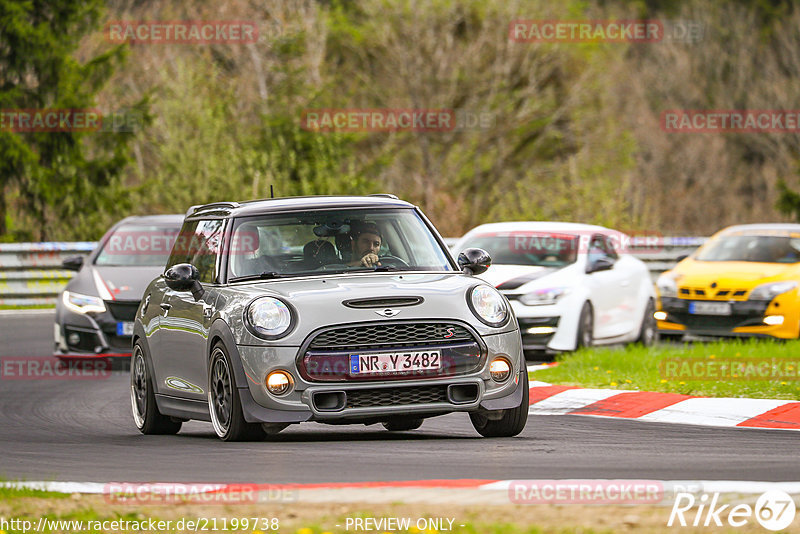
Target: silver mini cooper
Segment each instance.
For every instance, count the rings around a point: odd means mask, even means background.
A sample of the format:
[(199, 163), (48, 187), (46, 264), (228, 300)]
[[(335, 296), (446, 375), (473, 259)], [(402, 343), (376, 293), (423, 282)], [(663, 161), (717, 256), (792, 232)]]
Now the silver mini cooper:
[(293, 424), (309, 421), (334, 424), (381, 424), (389, 431), (416, 430), (426, 418), (453, 412), (467, 412), (476, 431), (486, 437), (515, 436), (525, 428), (528, 410), (528, 379), (518, 326), (507, 300), (491, 286), (473, 276), (487, 270), (492, 260), (483, 249), (466, 249), (455, 262), (437, 231), (418, 208), (389, 194), (364, 197), (311, 197), (216, 203), (190, 208), (175, 242), (164, 273), (149, 284), (135, 317), (130, 389), (132, 412), (137, 427), (145, 434), (178, 433), (183, 422), (191, 419), (211, 422), (217, 436), (226, 441), (264, 438)]

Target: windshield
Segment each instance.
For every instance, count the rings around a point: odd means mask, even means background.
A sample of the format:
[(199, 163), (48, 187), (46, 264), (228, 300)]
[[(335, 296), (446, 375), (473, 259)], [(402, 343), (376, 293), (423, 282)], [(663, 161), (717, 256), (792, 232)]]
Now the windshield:
[(172, 226), (164, 225), (127, 224), (118, 227), (105, 243), (95, 260), (95, 265), (110, 266), (154, 266), (164, 267), (173, 244), (180, 229), (180, 224), (178, 223)]
[(476, 247), (486, 250), (490, 255), (494, 264), (558, 267), (566, 266), (576, 261), (579, 241), (579, 237), (575, 235), (550, 233), (523, 233), (516, 232), (512, 233), (473, 236), (461, 249)]
[(310, 211), (236, 219), (229, 249), (229, 280), (262, 275), (266, 278), (305, 274), (320, 274), (326, 272), (346, 272), (362, 270), (401, 270), (450, 271), (454, 270), (442, 248), (417, 213), (411, 209), (352, 210)]
[(698, 254), (695, 259), (699, 261), (745, 261), (769, 263), (795, 263), (800, 262), (800, 238), (785, 236), (724, 235), (717, 238), (707, 244)]

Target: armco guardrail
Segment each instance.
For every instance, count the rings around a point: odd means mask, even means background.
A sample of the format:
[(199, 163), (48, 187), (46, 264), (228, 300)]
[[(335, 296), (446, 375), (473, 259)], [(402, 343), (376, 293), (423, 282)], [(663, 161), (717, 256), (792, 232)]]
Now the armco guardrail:
[(55, 304), (56, 297), (75, 272), (63, 269), (62, 262), (67, 257), (77, 255), (86, 255), (96, 247), (96, 242), (45, 242), (43, 243), (30, 243), (0, 244), (0, 305), (50, 305)]
[[(0, 306), (53, 305), (58, 295), (74, 273), (62, 268), (62, 261), (69, 256), (89, 254), (96, 246), (96, 242), (51, 242), (39, 243), (0, 244)], [(689, 254), (708, 239), (703, 237), (671, 237), (657, 238), (633, 238), (629, 246), (632, 254), (646, 262), (654, 278), (660, 273), (672, 267), (680, 255)], [(452, 248), (459, 238), (445, 238), (445, 243)]]

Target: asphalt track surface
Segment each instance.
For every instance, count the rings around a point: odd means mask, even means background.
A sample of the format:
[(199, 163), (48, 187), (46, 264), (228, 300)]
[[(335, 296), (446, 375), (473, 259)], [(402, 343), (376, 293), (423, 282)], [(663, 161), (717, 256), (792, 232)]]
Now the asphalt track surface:
[[(419, 430), (391, 434), (378, 425), (332, 426), (309, 423), (291, 427), (269, 441), (248, 443), (223, 443), (216, 438), (209, 423), (189, 422), (177, 436), (142, 436), (131, 421), (127, 372), (117, 371), (104, 380), (0, 380), (0, 479), (8, 480), (230, 482), (281, 483), (322, 483), (445, 479), (528, 479), (613, 478), (627, 479), (800, 481), (800, 464), (797, 453), (799, 436), (796, 432), (705, 427), (571, 416), (531, 416), (522, 435), (509, 439), (482, 439), (472, 428), (466, 414), (455, 414), (427, 420)], [(0, 315), (0, 357), (49, 355), (52, 347), (52, 317), (50, 313), (18, 316)]]

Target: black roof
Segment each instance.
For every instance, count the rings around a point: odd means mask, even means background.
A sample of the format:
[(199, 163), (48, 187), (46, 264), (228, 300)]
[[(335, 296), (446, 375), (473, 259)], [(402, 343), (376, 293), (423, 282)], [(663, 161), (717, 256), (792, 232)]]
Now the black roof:
[(187, 211), (186, 217), (238, 217), (276, 212), (322, 209), (351, 208), (385, 208), (389, 207), (406, 208), (413, 208), (412, 204), (398, 199), (392, 195), (372, 195), (368, 196), (319, 196), (285, 197), (237, 202), (217, 202), (203, 205), (193, 206)]

